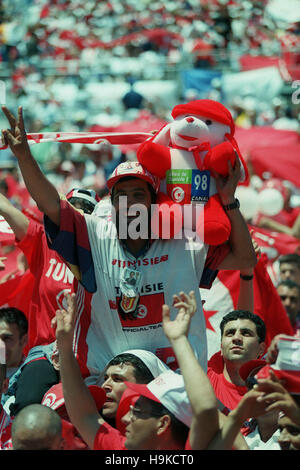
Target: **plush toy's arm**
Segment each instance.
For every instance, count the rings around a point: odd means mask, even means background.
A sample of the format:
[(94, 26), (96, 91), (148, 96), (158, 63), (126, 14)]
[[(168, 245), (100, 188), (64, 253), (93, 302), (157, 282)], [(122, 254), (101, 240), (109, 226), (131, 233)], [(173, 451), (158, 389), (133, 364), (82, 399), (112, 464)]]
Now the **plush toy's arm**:
[(165, 179), (166, 171), (171, 168), (171, 158), (170, 149), (163, 145), (155, 143), (151, 140), (152, 141), (147, 140), (139, 146), (137, 153), (137, 159), (148, 171), (157, 176), (161, 179)]
[(238, 157), (240, 161), (241, 165), (241, 181), (246, 181), (248, 178), (248, 172), (246, 164), (244, 160), (239, 153), (235, 150), (233, 146), (230, 142), (226, 141), (212, 148), (205, 158), (204, 163), (205, 169), (215, 172), (223, 176), (228, 176), (228, 162), (229, 160), (233, 168), (235, 165), (236, 157)]
[(233, 147), (230, 142), (224, 142), (212, 148), (205, 158), (204, 163), (205, 168), (211, 171), (217, 172), (219, 174), (223, 176), (228, 176), (228, 161), (230, 161), (233, 167), (236, 159), (236, 155)]
[(159, 129), (159, 130), (150, 140), (158, 144), (164, 145), (165, 146), (169, 146), (170, 142), (170, 134), (171, 124), (169, 123), (164, 125)]

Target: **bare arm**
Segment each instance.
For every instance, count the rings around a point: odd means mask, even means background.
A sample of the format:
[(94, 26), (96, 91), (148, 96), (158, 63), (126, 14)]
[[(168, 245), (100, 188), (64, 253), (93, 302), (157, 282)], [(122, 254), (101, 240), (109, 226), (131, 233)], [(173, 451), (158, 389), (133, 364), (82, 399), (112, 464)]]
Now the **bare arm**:
[(4, 195), (0, 194), (0, 215), (2, 215), (9, 225), (13, 231), (15, 235), (17, 240), (21, 241), (25, 237), (29, 225), (29, 221), (25, 215), (18, 209), (13, 206), (13, 205)]
[(240, 434), (240, 430), (245, 420), (252, 417), (257, 417), (265, 413), (265, 405), (258, 402), (257, 398), (263, 394), (254, 390), (249, 390), (242, 398), (235, 409), (231, 411), (229, 415), (223, 420), (221, 428), (209, 445), (209, 450), (231, 450), (236, 444), (240, 445), (242, 437)]
[(168, 305), (163, 305), (163, 325), (164, 331), (172, 346), (178, 362), (183, 378), (193, 413), (192, 423), (189, 438), (192, 450), (201, 450), (206, 449), (210, 441), (219, 429), (217, 401), (214, 391), (206, 374), (199, 363), (194, 353), (187, 337), (191, 319), (197, 308), (193, 291), (188, 296), (182, 292), (178, 296), (174, 296), (174, 307), (178, 308), (178, 313), (175, 320), (171, 322), (170, 315), (170, 310)]
[[(240, 283), (239, 296), (238, 300), (237, 309), (245, 310), (249, 311), (253, 313), (254, 311), (254, 303), (253, 280), (250, 280), (252, 279), (247, 280), (240, 278)], [(250, 269), (246, 271), (246, 270), (239, 272), (242, 274), (240, 275), (245, 275), (249, 276), (253, 274), (250, 273), (254, 271), (250, 268)]]
[[(235, 450), (249, 450), (249, 447), (243, 435), (239, 428), (236, 433), (235, 432), (236, 437), (232, 436), (233, 442), (232, 448)], [(225, 450), (225, 446), (229, 449), (229, 445), (224, 439), (222, 442), (222, 433), (221, 429), (220, 428), (220, 430), (214, 438), (210, 443), (207, 450), (217, 450), (221, 449)], [(230, 419), (230, 417), (219, 411), (219, 417), (220, 427), (222, 428), (225, 424), (226, 421)], [(224, 430), (223, 433), (224, 435)]]
[(281, 233), (282, 233), (293, 236), (294, 237), (300, 239), (300, 215), (298, 215), (298, 216), (293, 226), (294, 227), (290, 227), (282, 224), (267, 217), (262, 217), (258, 223), (258, 226), (264, 228)]
[(166, 305), (163, 306), (163, 329), (172, 346), (184, 379), (185, 387), (189, 398), (193, 413), (192, 423), (189, 438), (192, 450), (222, 450), (234, 448), (241, 450), (249, 449), (246, 442), (240, 431), (241, 424), (239, 420), (230, 418), (222, 414), (218, 409), (218, 401), (207, 375), (203, 370), (198, 361), (187, 338), (191, 319), (196, 310), (196, 304), (193, 292), (187, 296), (184, 292), (174, 296), (174, 307), (179, 309), (176, 319), (173, 321), (170, 320), (170, 308)]
[(10, 128), (2, 131), (4, 142), (8, 144), (11, 150), (16, 157), (26, 186), (33, 199), (35, 200), (40, 210), (44, 213), (58, 226), (60, 222), (60, 198), (58, 193), (54, 186), (48, 180), (42, 172), (33, 157), (28, 144), (27, 140), (22, 111), (21, 107), (18, 108), (18, 116), (17, 118), (5, 107), (1, 107), (9, 122)]
[(56, 330), (57, 345), (59, 353), (59, 365), (65, 403), (68, 414), (71, 421), (90, 448), (93, 449), (95, 437), (100, 426), (105, 422), (100, 415), (93, 398), (83, 380), (78, 363), (74, 355), (72, 346), (73, 342), (74, 326), (77, 308), (75, 298), (75, 294), (67, 294), (67, 298), (68, 306), (67, 310), (58, 310), (56, 313), (56, 318), (53, 323), (57, 325)]
[[(245, 269), (254, 267), (256, 264), (256, 255), (253, 246), (251, 237), (246, 223), (239, 209), (233, 209), (226, 212), (231, 222), (231, 232), (229, 240), (231, 251), (226, 257), (220, 265), (218, 269)], [(224, 178), (220, 175), (214, 174), (216, 181), (218, 191), (223, 205), (227, 205), (233, 203), (235, 200), (235, 191), (240, 178), (241, 166), (239, 159), (237, 157), (234, 169), (228, 162), (228, 169), (229, 173), (228, 177)]]
[(270, 370), (270, 378), (266, 379), (258, 379), (258, 383), (254, 385), (254, 389), (261, 393), (258, 400), (264, 407), (265, 405), (266, 412), (277, 411), (281, 411), (287, 416), (298, 426), (300, 426), (300, 409), (297, 403), (292, 396), (285, 387), (283, 382), (278, 378), (272, 370)]
[[(249, 277), (254, 276), (254, 268), (250, 268), (246, 269), (240, 270), (240, 285), (238, 302), (237, 309), (247, 310), (253, 313), (254, 311), (254, 298), (253, 283), (253, 279), (249, 279), (243, 278), (244, 276)], [(252, 239), (253, 246), (257, 257), (259, 258), (261, 254), (260, 248), (254, 239)], [(252, 229), (251, 234), (252, 236), (253, 231)]]

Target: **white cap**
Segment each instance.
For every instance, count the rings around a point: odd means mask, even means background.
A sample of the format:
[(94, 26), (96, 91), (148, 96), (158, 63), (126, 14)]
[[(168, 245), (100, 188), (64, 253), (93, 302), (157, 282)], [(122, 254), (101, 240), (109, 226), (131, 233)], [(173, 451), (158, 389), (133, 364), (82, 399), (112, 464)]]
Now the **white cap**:
[(192, 416), (192, 412), (189, 400), (184, 385), (183, 376), (170, 370), (161, 374), (148, 384), (138, 384), (129, 382), (125, 382), (126, 386), (140, 395), (160, 403), (179, 420), (189, 427), (191, 426)]
[(66, 199), (69, 200), (72, 198), (76, 198), (84, 200), (88, 202), (94, 206), (94, 207), (100, 202), (100, 198), (96, 192), (92, 189), (72, 188), (66, 195)]
[(140, 349), (134, 349), (132, 350), (128, 350), (123, 352), (122, 354), (131, 354), (137, 356), (148, 368), (152, 374), (154, 378), (155, 378), (161, 374), (161, 373), (166, 372), (170, 370), (168, 366), (163, 362), (153, 353), (149, 351)]

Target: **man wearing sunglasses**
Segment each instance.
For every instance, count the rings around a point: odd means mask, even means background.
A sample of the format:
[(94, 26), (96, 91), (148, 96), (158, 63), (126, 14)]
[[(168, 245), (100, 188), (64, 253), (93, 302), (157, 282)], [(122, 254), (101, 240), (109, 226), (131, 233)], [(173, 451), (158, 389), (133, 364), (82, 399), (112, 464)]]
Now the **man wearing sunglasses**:
[(130, 406), (129, 412), (123, 417), (122, 421), (126, 425), (125, 432), (126, 439), (125, 444), (126, 449), (131, 450), (173, 450), (184, 449), (187, 440), (192, 418), (192, 413), (186, 391), (184, 385), (183, 377), (180, 375), (171, 371), (167, 371), (152, 381), (148, 384), (144, 384), (126, 383), (127, 387), (140, 395), (135, 404)]

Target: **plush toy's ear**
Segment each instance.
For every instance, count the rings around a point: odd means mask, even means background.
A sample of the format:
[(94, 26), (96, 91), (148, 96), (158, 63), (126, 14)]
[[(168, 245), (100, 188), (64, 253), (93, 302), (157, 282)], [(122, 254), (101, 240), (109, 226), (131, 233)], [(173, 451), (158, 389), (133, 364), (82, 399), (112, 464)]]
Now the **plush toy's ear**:
[(171, 123), (167, 123), (169, 124), (165, 124), (154, 136), (152, 140), (152, 142), (166, 146), (169, 146), (170, 142), (170, 133)]

